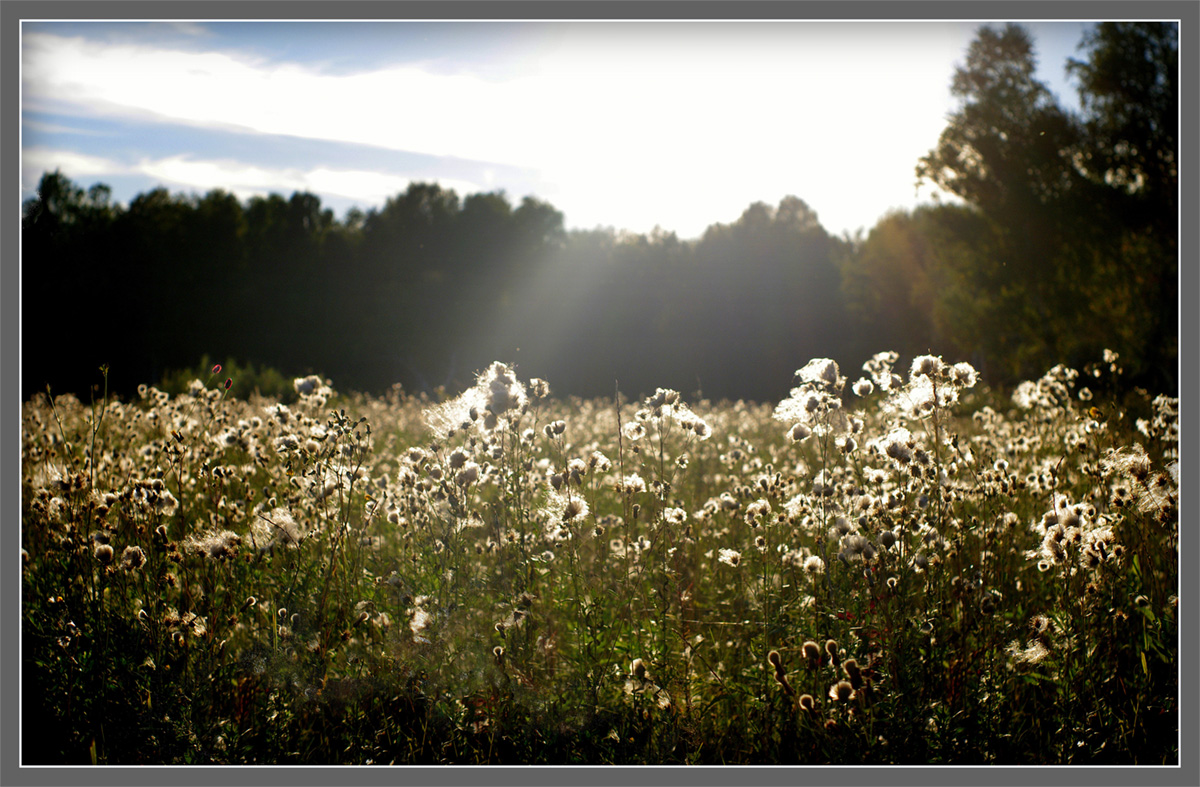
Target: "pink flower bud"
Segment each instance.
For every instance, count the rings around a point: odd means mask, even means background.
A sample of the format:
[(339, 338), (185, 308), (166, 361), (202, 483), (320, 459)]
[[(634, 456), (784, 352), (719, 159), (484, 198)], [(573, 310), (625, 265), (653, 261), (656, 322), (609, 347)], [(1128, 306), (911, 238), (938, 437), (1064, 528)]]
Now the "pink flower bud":
[(229, 390), (232, 386), (233, 383), (232, 378), (228, 378), (225, 382), (224, 387), (225, 390)]
[(222, 366), (218, 363), (219, 364), (215, 364), (212, 368), (212, 374), (219, 374), (222, 368)]

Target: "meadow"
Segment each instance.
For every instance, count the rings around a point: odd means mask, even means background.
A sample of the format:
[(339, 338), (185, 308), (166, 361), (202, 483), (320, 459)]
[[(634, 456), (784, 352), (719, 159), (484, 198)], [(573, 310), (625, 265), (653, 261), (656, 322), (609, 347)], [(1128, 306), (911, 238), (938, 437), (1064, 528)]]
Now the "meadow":
[(458, 395), (344, 395), (318, 376), (295, 379), (294, 396), (234, 398), (219, 366), (177, 395), (144, 385), (135, 399), (38, 394), (22, 410), (22, 758), (24, 764), (1178, 764), (1178, 399), (1122, 385), (1120, 359), (1112, 352), (1080, 370), (1057, 366), (1008, 392), (988, 389), (970, 365), (925, 355), (899, 367), (896, 353), (880, 353), (848, 376), (828, 358), (808, 362), (776, 403), (715, 402), (665, 389), (631, 400), (557, 397), (549, 383), (495, 362)]

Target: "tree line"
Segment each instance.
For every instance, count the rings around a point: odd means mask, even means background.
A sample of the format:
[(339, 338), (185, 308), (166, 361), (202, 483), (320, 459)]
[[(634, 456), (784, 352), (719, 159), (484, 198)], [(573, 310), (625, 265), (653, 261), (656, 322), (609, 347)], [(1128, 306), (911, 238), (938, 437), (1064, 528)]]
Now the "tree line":
[(209, 358), (234, 358), (298, 375), (313, 372), (331, 377), (339, 388), (381, 392), (398, 383), (410, 390), (459, 389), (492, 360), (515, 361), (524, 376), (547, 377), (558, 393), (589, 396), (647, 392), (665, 385), (715, 398), (779, 399), (790, 387), (793, 371), (815, 356), (833, 357), (850, 370), (881, 349), (913, 355), (930, 352), (973, 361), (991, 383), (1010, 384), (1061, 362), (1080, 367), (1110, 349), (1119, 352), (1129, 380), (1157, 390), (1174, 390), (1177, 349), (1177, 29), (1173, 24), (1105, 23), (1088, 32), (1069, 67), (1078, 80), (1083, 113), (1071, 115), (1034, 76), (1035, 57), (1028, 33), (1018, 25), (980, 29), (950, 87), (960, 105), (916, 173), (962, 200), (886, 215), (865, 235), (833, 237), (803, 200), (790, 195), (777, 205), (754, 203), (733, 223), (712, 225), (694, 241), (661, 230), (639, 235), (606, 228), (566, 231), (560, 211), (530, 196), (513, 205), (502, 191), (461, 197), (433, 183), (414, 183), (379, 208), (336, 216), (309, 192), (240, 199), (222, 190), (186, 196), (157, 188), (118, 206), (103, 183), (84, 189), (58, 171), (46, 173), (24, 209), (22, 228), (22, 395), (46, 389), (86, 394), (107, 363), (110, 389), (122, 393)]

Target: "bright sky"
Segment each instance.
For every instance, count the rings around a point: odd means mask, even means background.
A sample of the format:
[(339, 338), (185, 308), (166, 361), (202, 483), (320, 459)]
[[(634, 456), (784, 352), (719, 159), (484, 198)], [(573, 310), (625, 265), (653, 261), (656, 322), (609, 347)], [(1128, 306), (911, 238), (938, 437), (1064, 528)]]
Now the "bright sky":
[[(948, 85), (980, 23), (976, 22), (370, 22), (23, 22), (22, 198), (32, 196), (43, 172), (57, 168), (82, 187), (107, 182), (120, 203), (162, 184), (173, 192), (200, 193), (219, 187), (240, 196), (310, 190), (341, 217), (349, 207), (374, 208), (415, 181), (436, 181), (461, 195), (503, 189), (513, 204), (530, 194), (563, 211), (568, 228), (611, 227), (645, 233), (657, 225), (684, 238), (698, 237), (709, 224), (733, 221), (754, 201), (776, 204), (789, 193), (805, 200), (832, 234), (869, 228), (888, 210), (930, 200), (931, 187), (915, 191), (915, 163), (933, 147), (953, 108)], [(1066, 105), (1075, 107), (1076, 93), (1063, 72), (1086, 26), (1080, 22), (1027, 23), (1035, 37), (1041, 77)]]

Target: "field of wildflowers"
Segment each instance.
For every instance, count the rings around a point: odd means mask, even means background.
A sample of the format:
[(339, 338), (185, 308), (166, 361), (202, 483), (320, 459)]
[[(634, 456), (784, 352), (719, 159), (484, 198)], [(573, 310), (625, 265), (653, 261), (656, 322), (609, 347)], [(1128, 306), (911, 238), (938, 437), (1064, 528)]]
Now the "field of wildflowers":
[(317, 376), (295, 380), (296, 402), (233, 397), (219, 368), (177, 396), (146, 386), (134, 402), (41, 395), (24, 404), (22, 440), (22, 752), (24, 764), (537, 764), (929, 764), (1176, 764), (1179, 758), (1177, 669), (1178, 399), (1122, 389), (1116, 354), (1081, 370), (1057, 367), (1005, 394), (984, 388), (971, 366), (927, 355), (900, 369), (895, 353), (879, 353), (853, 382), (829, 359), (814, 359), (797, 372), (796, 387), (778, 404), (693, 401), (671, 389), (635, 401), (556, 398), (547, 383), (496, 362), (458, 397), (342, 395)]

